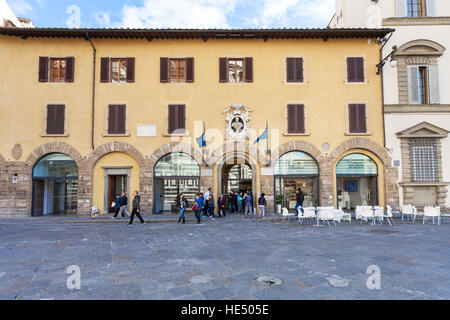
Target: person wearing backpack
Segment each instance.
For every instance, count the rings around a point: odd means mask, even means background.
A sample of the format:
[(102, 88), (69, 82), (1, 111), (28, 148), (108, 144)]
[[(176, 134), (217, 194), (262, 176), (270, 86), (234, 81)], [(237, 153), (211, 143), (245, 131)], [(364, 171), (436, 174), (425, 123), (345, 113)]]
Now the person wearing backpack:
[[(201, 220), (201, 213), (202, 209), (204, 206), (204, 201), (202, 195), (201, 197), (199, 193), (196, 193), (195, 200), (194, 200), (195, 202), (193, 210), (197, 219), (197, 223), (200, 224)], [(195, 207), (196, 205), (197, 207), (196, 209)]]
[(259, 218), (263, 218), (265, 215), (265, 207), (267, 204), (265, 197), (265, 193), (262, 193), (258, 200), (259, 214)]
[(182, 221), (183, 224), (185, 224), (185, 212), (188, 206), (188, 202), (186, 198), (185, 198), (183, 194), (180, 194), (177, 198), (177, 206), (178, 206), (180, 210), (180, 214), (178, 222), (179, 223)]
[(298, 216), (298, 209), (299, 207), (303, 215), (304, 212), (303, 205), (304, 199), (304, 195), (301, 189), (302, 188), (298, 188), (296, 192), (296, 200), (297, 202), (295, 208), (295, 215)]

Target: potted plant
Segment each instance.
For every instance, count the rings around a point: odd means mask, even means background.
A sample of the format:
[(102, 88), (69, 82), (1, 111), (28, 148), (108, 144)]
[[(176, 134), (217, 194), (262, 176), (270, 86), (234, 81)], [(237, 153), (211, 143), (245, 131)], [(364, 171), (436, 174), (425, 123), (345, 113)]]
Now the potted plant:
[(282, 207), (283, 201), (283, 196), (281, 195), (277, 195), (276, 199), (277, 213), (280, 214), (281, 214)]

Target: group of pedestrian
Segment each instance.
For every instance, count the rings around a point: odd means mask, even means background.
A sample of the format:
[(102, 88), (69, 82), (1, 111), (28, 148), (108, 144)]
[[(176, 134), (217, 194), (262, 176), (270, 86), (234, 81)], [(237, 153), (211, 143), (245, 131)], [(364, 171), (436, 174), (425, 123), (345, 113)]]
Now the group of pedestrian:
[(112, 205), (114, 208), (114, 214), (113, 219), (120, 219), (125, 217), (126, 213), (130, 218), (128, 226), (132, 226), (133, 221), (135, 216), (138, 217), (142, 225), (146, 224), (144, 220), (140, 214), (140, 199), (139, 192), (135, 191), (133, 194), (134, 197), (132, 203), (132, 210), (131, 215), (128, 208), (128, 199), (125, 193), (117, 194), (115, 199)]

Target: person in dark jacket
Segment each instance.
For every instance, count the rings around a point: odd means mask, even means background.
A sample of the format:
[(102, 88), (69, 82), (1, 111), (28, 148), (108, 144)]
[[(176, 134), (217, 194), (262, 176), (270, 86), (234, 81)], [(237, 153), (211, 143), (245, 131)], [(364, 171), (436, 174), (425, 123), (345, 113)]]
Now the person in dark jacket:
[(247, 191), (246, 195), (244, 196), (245, 212), (245, 216), (253, 216), (253, 198), (250, 192), (251, 191)]
[(262, 193), (258, 200), (259, 214), (259, 218), (263, 218), (265, 215), (265, 208), (267, 204), (265, 197), (265, 193)]
[(133, 220), (134, 220), (134, 216), (137, 216), (139, 219), (141, 223), (141, 225), (145, 225), (146, 224), (140, 213), (140, 197), (138, 191), (135, 191), (133, 194), (134, 198), (132, 202), (132, 211), (129, 223), (128, 222), (128, 226), (132, 226)]
[(201, 213), (202, 209), (204, 206), (204, 198), (198, 193), (196, 193), (195, 200), (194, 200), (197, 205), (197, 210), (195, 211), (195, 215), (197, 219), (197, 223), (200, 224), (201, 220)]
[(296, 192), (296, 200), (297, 202), (295, 208), (295, 215), (298, 216), (298, 208), (300, 207), (302, 214), (304, 213), (303, 206), (304, 199), (304, 195), (301, 189), (302, 188), (298, 188)]
[(179, 223), (182, 221), (183, 224), (185, 224), (185, 212), (188, 206), (189, 205), (187, 200), (182, 193), (177, 198), (177, 206), (178, 206), (180, 210), (180, 214), (178, 222)]
[(225, 215), (225, 197), (221, 194), (218, 199), (218, 212), (220, 217), (224, 217)]
[(215, 220), (215, 212), (214, 214), (215, 208), (215, 202), (213, 194), (211, 193), (209, 197), (208, 206), (208, 211), (211, 220)]
[(129, 217), (130, 215), (130, 213), (128, 207), (128, 199), (124, 191), (123, 193), (122, 191), (121, 196), (119, 202), (120, 208), (119, 215), (122, 215), (124, 218), (124, 211)]
[[(120, 194), (117, 194), (115, 199), (114, 202), (115, 203), (114, 210), (114, 214), (113, 218), (118, 219), (120, 219), (120, 215), (118, 218), (117, 215), (119, 214), (120, 208), (120, 198), (121, 198)], [(122, 212), (122, 217), (124, 217), (124, 215)]]

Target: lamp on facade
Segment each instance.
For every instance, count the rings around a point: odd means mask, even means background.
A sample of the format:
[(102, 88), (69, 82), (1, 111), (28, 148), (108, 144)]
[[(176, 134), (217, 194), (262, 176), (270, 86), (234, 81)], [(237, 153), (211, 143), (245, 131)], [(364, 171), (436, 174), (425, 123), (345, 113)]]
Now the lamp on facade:
[(390, 64), (392, 68), (395, 68), (397, 65), (397, 59), (395, 54), (398, 48), (395, 44), (392, 48), (392, 52), (383, 59), (381, 60), (379, 64), (377, 64), (377, 74), (378, 76), (381, 72), (387, 60), (390, 58)]

